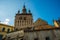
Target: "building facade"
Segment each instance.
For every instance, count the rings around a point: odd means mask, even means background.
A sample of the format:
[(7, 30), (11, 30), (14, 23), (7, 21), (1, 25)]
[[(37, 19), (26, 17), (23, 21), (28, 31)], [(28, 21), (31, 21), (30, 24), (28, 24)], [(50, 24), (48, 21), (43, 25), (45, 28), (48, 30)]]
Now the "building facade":
[[(36, 21), (33, 23), (33, 18), (32, 14), (30, 10), (29, 9), (28, 13), (24, 4), (22, 11), (22, 12), (21, 14), (19, 9), (18, 12), (15, 17), (14, 30), (14, 32), (7, 34), (5, 38), (7, 40), (60, 40), (60, 27), (58, 27), (50, 25), (44, 20), (40, 18)], [(23, 30), (23, 32), (20, 31)], [(22, 36), (21, 37), (21, 35), (22, 35)]]
[(35, 30), (37, 29), (33, 30), (29, 30), (29, 29), (24, 31), (25, 33), (23, 39), (24, 40), (60, 40), (60, 28), (47, 28), (45, 29), (41, 29)]
[[(46, 29), (35, 29), (36, 28), (32, 29), (32, 28), (27, 28), (23, 30), (24, 31), (19, 33), (19, 31), (17, 31), (13, 33), (13, 32), (6, 35), (6, 40), (60, 40), (60, 28), (46, 28)], [(20, 31), (22, 31), (20, 30)], [(22, 34), (21, 33), (22, 33)], [(21, 35), (22, 35), (22, 36)]]
[(2, 38), (3, 40), (6, 34), (14, 31), (14, 27), (9, 25), (3, 24), (0, 23), (0, 35)]
[(60, 27), (60, 17), (58, 20), (54, 20), (54, 26), (59, 27)]

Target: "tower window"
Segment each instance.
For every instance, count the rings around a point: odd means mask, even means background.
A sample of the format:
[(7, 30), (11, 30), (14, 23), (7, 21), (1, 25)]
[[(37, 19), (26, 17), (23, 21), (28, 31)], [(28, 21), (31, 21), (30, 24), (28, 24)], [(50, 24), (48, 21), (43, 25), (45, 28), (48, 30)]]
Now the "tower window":
[(23, 17), (19, 17), (20, 21), (22, 18)]
[(24, 17), (24, 20), (26, 20), (26, 17)]
[(5, 29), (5, 28), (3, 28), (2, 30), (4, 33)]
[(19, 24), (19, 21), (18, 22)]
[(19, 25), (19, 20), (18, 22), (18, 27)]

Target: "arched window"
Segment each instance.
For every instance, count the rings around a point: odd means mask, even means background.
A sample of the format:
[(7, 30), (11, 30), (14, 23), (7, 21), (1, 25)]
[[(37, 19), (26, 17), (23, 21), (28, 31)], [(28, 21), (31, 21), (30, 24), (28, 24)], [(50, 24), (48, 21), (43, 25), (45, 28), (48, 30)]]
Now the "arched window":
[(19, 17), (20, 20), (22, 20), (22, 17)]
[(7, 31), (9, 34), (10, 30), (10, 29), (8, 29)]
[(26, 17), (24, 17), (24, 20), (26, 20)]
[(5, 30), (5, 28), (2, 28), (3, 33)]

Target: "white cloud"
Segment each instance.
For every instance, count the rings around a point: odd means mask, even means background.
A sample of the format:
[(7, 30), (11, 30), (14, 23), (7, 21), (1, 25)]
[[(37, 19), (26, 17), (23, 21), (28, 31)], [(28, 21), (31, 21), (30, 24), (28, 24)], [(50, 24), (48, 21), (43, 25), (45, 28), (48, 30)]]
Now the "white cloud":
[(6, 19), (4, 20), (6, 21), (0, 23), (6, 24), (9, 24), (10, 19)]

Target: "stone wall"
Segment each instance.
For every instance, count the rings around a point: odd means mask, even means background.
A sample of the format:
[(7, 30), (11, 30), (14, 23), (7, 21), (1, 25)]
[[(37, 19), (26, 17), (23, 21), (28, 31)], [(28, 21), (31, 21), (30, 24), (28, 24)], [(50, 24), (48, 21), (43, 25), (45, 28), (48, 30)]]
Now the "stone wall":
[(58, 30), (55, 29), (53, 30), (48, 30), (36, 31), (28, 31), (30, 32), (25, 31), (24, 35), (24, 39), (27, 40), (35, 40), (37, 37), (37, 40), (60, 40), (60, 29), (56, 29)]
[(51, 32), (52, 31), (34, 31), (32, 32), (25, 32), (24, 37), (25, 40), (36, 40), (34, 39), (41, 40), (47, 40), (48, 39), (53, 40), (53, 36)]

